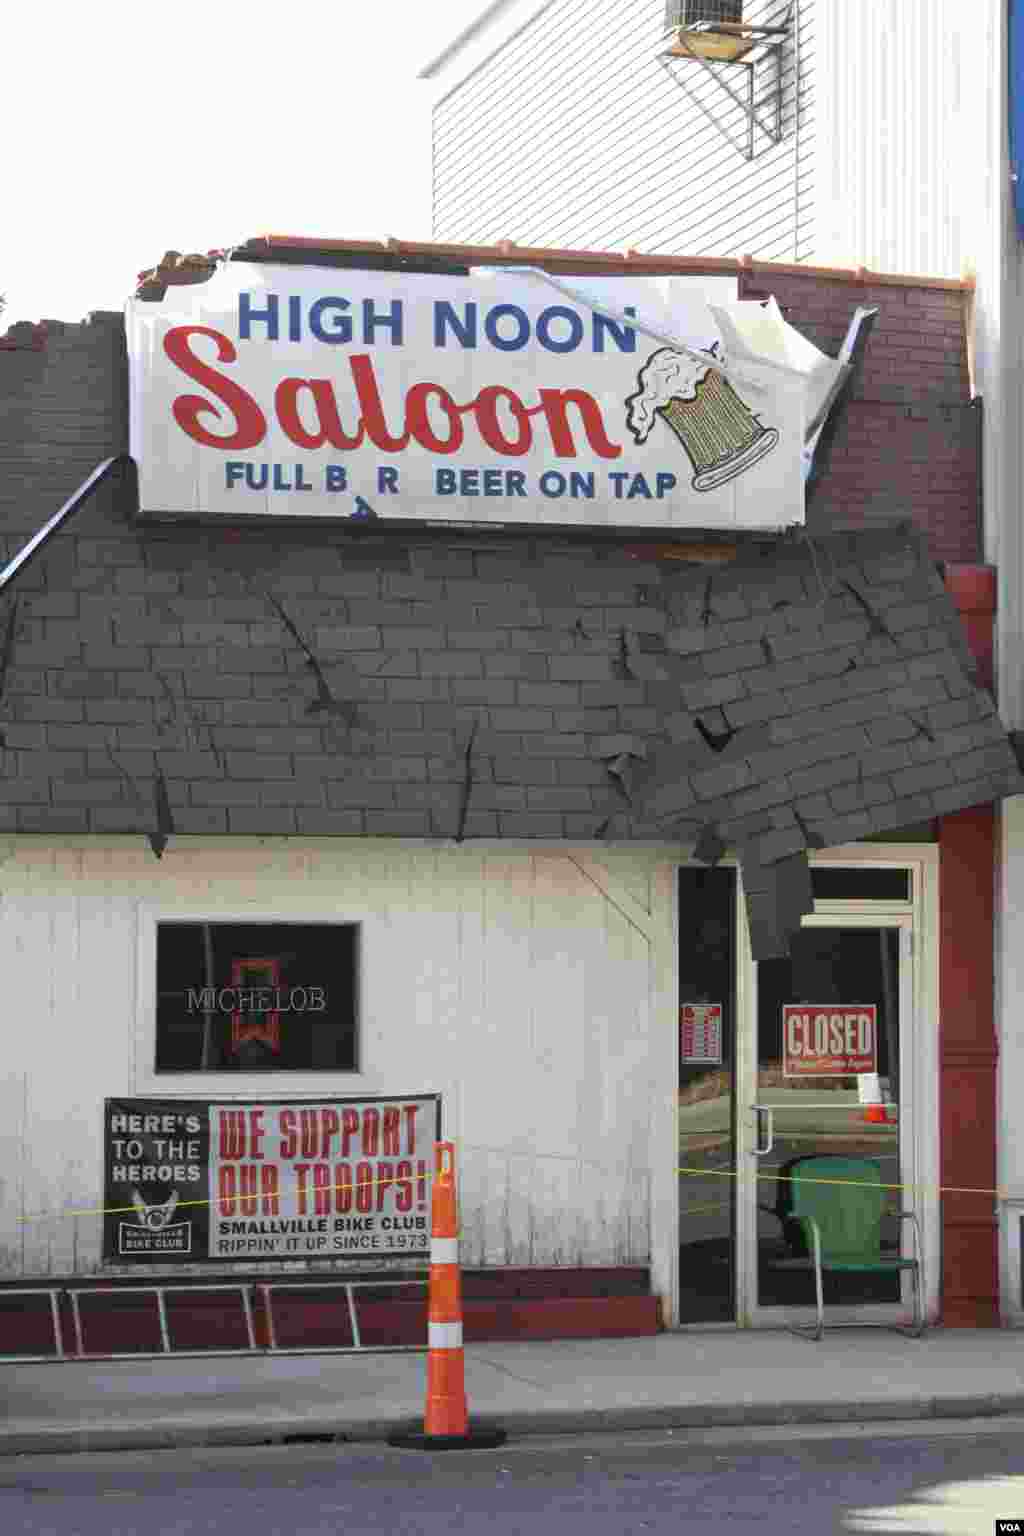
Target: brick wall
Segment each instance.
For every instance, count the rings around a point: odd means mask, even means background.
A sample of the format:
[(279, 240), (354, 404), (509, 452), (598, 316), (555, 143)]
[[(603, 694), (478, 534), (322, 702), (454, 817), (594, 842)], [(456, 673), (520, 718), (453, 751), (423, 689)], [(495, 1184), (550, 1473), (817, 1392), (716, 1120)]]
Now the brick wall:
[(829, 474), (808, 516), (808, 527), (821, 530), (838, 525), (868, 526), (895, 516), (908, 517), (927, 534), (934, 559), (967, 564), (981, 560), (978, 410), (971, 404), (965, 339), (963, 291), (905, 284), (854, 284), (813, 274), (762, 272), (741, 273), (740, 297), (774, 294), (787, 319), (827, 354), (836, 355), (856, 306), (878, 307), (878, 317), (866, 352), (864, 368), (835, 447)]

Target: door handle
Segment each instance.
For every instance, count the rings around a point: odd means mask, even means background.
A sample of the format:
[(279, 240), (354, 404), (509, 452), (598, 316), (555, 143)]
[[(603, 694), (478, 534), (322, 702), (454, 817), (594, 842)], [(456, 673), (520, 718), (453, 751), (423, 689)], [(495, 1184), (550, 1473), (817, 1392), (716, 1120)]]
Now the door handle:
[[(769, 1107), (756, 1105), (752, 1106), (757, 1117), (757, 1143), (753, 1150), (755, 1156), (762, 1156), (768, 1154), (773, 1149), (773, 1110)], [(761, 1145), (762, 1124), (766, 1134), (765, 1144)]]

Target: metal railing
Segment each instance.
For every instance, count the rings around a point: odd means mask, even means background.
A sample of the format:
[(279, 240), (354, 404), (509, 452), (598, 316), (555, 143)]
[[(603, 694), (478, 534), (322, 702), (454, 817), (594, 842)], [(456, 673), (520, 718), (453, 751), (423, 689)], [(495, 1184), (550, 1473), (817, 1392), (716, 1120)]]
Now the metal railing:
[[(162, 1347), (160, 1355), (173, 1355), (183, 1358), (210, 1353), (222, 1355), (249, 1354), (257, 1350), (249, 1289), (244, 1282), (193, 1286), (156, 1283), (147, 1285), (127, 1286), (68, 1288), (66, 1292), (71, 1306), (75, 1337), (76, 1358), (87, 1359), (157, 1358), (156, 1353), (135, 1351), (89, 1353), (85, 1350), (80, 1302), (82, 1296), (137, 1294), (152, 1294), (156, 1295)], [(166, 1309), (166, 1295), (170, 1292), (191, 1292), (204, 1293), (216, 1291), (240, 1292), (249, 1342), (247, 1349), (221, 1348), (214, 1350), (177, 1351), (172, 1348)]]
[(74, 493), (63, 504), (58, 510), (0, 570), (0, 595), (4, 592), (18, 574), (24, 570), (32, 560), (69, 519), (85, 502), (114, 469), (133, 462), (128, 454), (118, 454), (101, 461)]
[(281, 1348), (277, 1343), (272, 1308), (272, 1292), (276, 1290), (320, 1290), (326, 1285), (322, 1281), (257, 1282), (255, 1290), (263, 1293), (265, 1316), (269, 1338), (268, 1353), (334, 1353), (357, 1352), (371, 1349), (375, 1352), (413, 1351), (426, 1349), (426, 1338), (421, 1345), (380, 1345), (366, 1346), (362, 1344), (353, 1293), (356, 1289), (370, 1287), (377, 1289), (395, 1286), (425, 1286), (425, 1282), (416, 1280), (392, 1281), (369, 1280), (344, 1282), (330, 1287), (345, 1290), (353, 1343), (349, 1346), (333, 1346), (323, 1351), (319, 1346), (296, 1346)]
[(59, 1297), (62, 1289), (58, 1287), (29, 1287), (2, 1291), (0, 1298), (8, 1296), (48, 1296), (50, 1301), (51, 1317), (54, 1334), (56, 1353), (48, 1355), (38, 1355), (20, 1354), (8, 1356), (0, 1356), (0, 1360), (15, 1360), (25, 1362), (57, 1360), (66, 1360), (60, 1314)]
[[(428, 1341), (412, 1344), (367, 1344), (363, 1342), (354, 1292), (361, 1289), (387, 1290), (415, 1286), (426, 1292), (426, 1280), (377, 1279), (336, 1281), (320, 1278), (301, 1281), (247, 1281), (188, 1284), (159, 1282), (121, 1286), (37, 1286), (0, 1290), (0, 1302), (11, 1296), (48, 1297), (55, 1347), (53, 1354), (0, 1353), (0, 1363), (37, 1362), (114, 1359), (195, 1358), (265, 1354), (337, 1354), (367, 1352), (424, 1352)], [(148, 1295), (156, 1298), (161, 1350), (86, 1351), (82, 1296)], [(166, 1304), (167, 1294), (188, 1294), (200, 1298), (214, 1292), (233, 1292), (240, 1298), (248, 1342), (245, 1347), (175, 1349)], [(273, 1292), (280, 1291), (343, 1291), (352, 1343), (343, 1345), (280, 1345), (273, 1310)], [(70, 1306), (74, 1338), (74, 1352), (67, 1352), (61, 1318), (61, 1299)], [(253, 1303), (257, 1297), (261, 1300), (268, 1343), (257, 1342)]]

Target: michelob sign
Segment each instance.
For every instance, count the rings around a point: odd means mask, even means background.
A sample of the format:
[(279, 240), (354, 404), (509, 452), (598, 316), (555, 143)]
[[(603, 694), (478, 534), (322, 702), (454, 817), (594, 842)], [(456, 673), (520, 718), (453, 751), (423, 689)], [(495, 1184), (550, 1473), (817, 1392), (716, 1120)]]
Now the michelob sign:
[(441, 1136), (439, 1096), (413, 1096), (369, 1099), (223, 1102), (141, 1099), (105, 1101), (105, 1198), (103, 1253), (107, 1262), (248, 1262), (275, 1259), (411, 1257), (429, 1251), (433, 1145)]
[(807, 433), (830, 399), (841, 369), (784, 321), (774, 302), (736, 302), (736, 279), (725, 277), (550, 277), (538, 271), (476, 269), (462, 277), (225, 262), (207, 283), (169, 290), (161, 302), (130, 300), (126, 316), (131, 392), (131, 451), (138, 465), (140, 511), (157, 516), (271, 517), (652, 528), (775, 528), (803, 522), (803, 451)]
[(783, 1077), (830, 1076), (847, 1076), (877, 1072), (877, 1005), (814, 1005), (801, 1003), (783, 1006)]

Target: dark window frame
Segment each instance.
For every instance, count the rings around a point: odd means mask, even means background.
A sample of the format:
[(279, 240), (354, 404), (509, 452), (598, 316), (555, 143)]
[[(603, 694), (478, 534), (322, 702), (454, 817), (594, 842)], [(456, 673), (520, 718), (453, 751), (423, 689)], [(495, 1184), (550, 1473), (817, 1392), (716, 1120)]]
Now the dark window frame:
[[(361, 1075), (363, 923), (357, 919), (197, 916), (159, 916), (154, 923), (154, 1018), (152, 1073), (161, 1079), (192, 1075), (228, 1080), (249, 1074), (287, 1080), (304, 1075), (343, 1074), (347, 1077)], [(183, 985), (170, 987), (161, 971), (161, 950), (165, 967), (181, 961), (160, 944), (163, 935), (180, 944), (184, 930), (192, 930), (202, 944), (203, 929), (221, 938), (214, 985), (218, 1005), (196, 1013), (196, 1026), (190, 1038), (185, 1010), (168, 1018), (167, 1002), (205, 990), (208, 978), (202, 960), (191, 977), (186, 974)], [(239, 995), (233, 962), (261, 963), (273, 958), (275, 946), (285, 962), (299, 960), (300, 971), (281, 966), (278, 987), (256, 999)], [(302, 948), (280, 951), (288, 931), (306, 934), (305, 949), (325, 946), (316, 972), (326, 980), (316, 982), (301, 967), (316, 956), (301, 957)], [(284, 1030), (290, 1014), (304, 1032), (303, 1042), (292, 1036), (292, 1054), (309, 1052), (309, 1060), (288, 1059), (288, 1039)], [(335, 1017), (329, 1044), (315, 1038), (316, 1013), (323, 1012), (329, 1021), (333, 1010)], [(326, 1010), (317, 1008), (316, 988), (324, 987), (328, 994)], [(316, 1062), (316, 1047), (333, 1050), (334, 1060)], [(343, 1001), (332, 1009), (330, 993), (340, 988)], [(339, 952), (334, 936), (342, 933), (346, 939)], [(177, 1050), (172, 1040), (176, 1024), (178, 1037)], [(182, 1058), (197, 1052), (194, 1062)], [(270, 1006), (252, 1006), (255, 1000)]]

